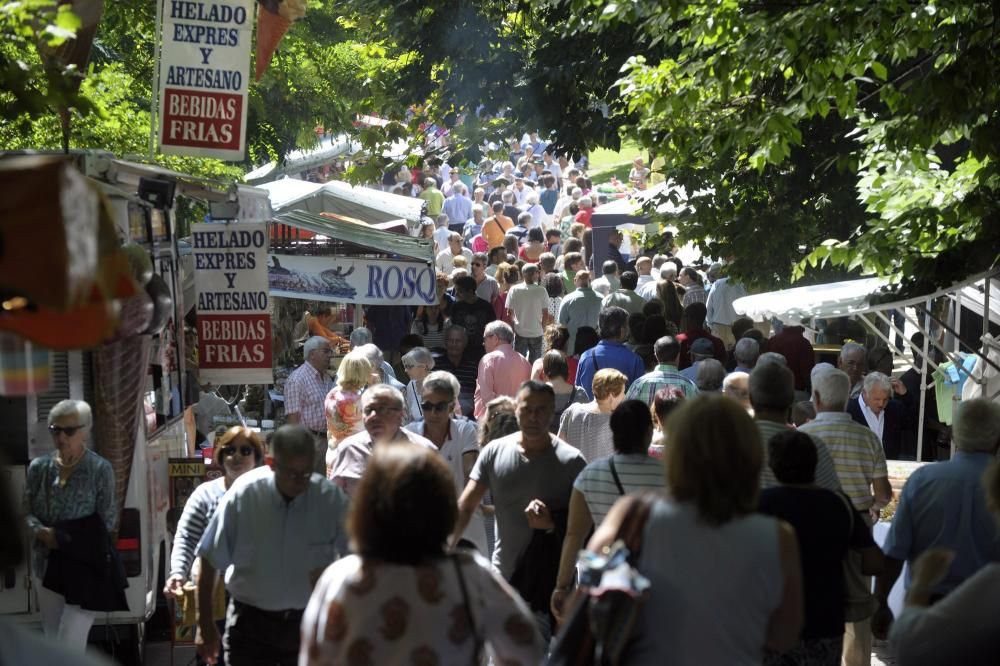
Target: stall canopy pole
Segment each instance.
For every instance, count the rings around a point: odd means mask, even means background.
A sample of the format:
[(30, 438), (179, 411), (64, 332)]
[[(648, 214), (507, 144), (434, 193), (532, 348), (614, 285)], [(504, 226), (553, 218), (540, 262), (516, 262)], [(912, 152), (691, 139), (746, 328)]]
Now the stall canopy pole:
[(983, 314), (982, 335), (984, 338), (989, 332), (990, 297), (991, 278), (988, 276), (984, 281), (984, 301)]
[[(917, 462), (922, 461), (922, 457), (924, 442), (924, 430), (926, 399), (927, 379), (929, 360), (930, 343), (931, 337), (928, 333), (924, 333), (923, 356), (924, 362), (921, 369), (921, 378), (919, 412), (917, 439), (917, 454), (916, 458)], [(925, 327), (929, 332), (930, 326), (930, 317), (925, 315)], [(928, 313), (931, 305), (930, 299), (926, 303)], [(936, 450), (933, 458), (937, 458)]]
[(962, 312), (962, 290), (960, 289), (957, 291), (955, 303), (953, 303), (954, 312), (955, 312), (953, 319), (955, 327), (956, 333), (953, 337), (955, 341), (954, 344), (954, 352), (957, 353), (960, 351), (960, 341)]

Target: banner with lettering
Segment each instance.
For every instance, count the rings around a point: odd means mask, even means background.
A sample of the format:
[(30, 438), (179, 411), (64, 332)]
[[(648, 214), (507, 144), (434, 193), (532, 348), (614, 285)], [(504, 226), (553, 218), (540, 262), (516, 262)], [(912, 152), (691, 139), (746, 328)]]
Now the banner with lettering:
[(244, 159), (250, 53), (252, 39), (254, 0), (201, 1), (197, 0), (162, 0), (163, 4), (162, 44), (159, 67), (160, 131), (160, 150), (164, 153), (240, 161)]
[(426, 305), (435, 303), (435, 270), (425, 263), (414, 261), (397, 261), (335, 256), (323, 257), (270, 254), (268, 264), (268, 278), (271, 296), (345, 303), (391, 305)]
[(217, 385), (228, 384), (272, 384), (272, 364), (270, 298), (268, 291), (267, 260), (268, 245), (266, 223), (200, 223), (192, 225), (192, 246), (195, 268), (195, 284), (196, 288), (199, 380)]

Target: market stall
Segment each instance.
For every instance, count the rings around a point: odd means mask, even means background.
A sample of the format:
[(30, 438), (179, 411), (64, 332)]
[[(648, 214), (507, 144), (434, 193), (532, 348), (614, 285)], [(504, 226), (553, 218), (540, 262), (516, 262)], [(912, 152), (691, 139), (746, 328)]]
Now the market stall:
[[(274, 302), (273, 332), (275, 369), (275, 387), (270, 396), (272, 402), (282, 402), (284, 379), (301, 362), (300, 343), (311, 335), (324, 335), (343, 352), (347, 351), (341, 341), (348, 338), (353, 328), (363, 323), (363, 306), (370, 305), (409, 307), (432, 304), (436, 296), (433, 249), (430, 241), (381, 230), (368, 225), (296, 210), (277, 214), (273, 219), (268, 267), (269, 290)], [(343, 354), (335, 354), (331, 364), (335, 368)]]
[[(595, 271), (599, 271), (601, 265), (609, 256), (609, 238), (613, 229), (637, 233), (644, 233), (650, 236), (664, 232), (678, 234), (678, 228), (671, 226), (662, 226), (653, 220), (653, 214), (678, 214), (686, 208), (687, 204), (674, 204), (668, 197), (672, 195), (682, 201), (687, 200), (683, 189), (672, 184), (668, 181), (641, 191), (635, 191), (628, 197), (615, 200), (596, 208), (591, 219), (593, 230), (593, 266)], [(700, 254), (694, 246), (686, 245), (678, 251), (678, 257), (687, 264), (693, 263), (700, 258)]]
[(291, 178), (283, 179), (263, 184), (259, 186), (268, 192), (273, 210), (277, 213), (296, 210), (315, 214), (328, 213), (354, 218), (370, 225), (405, 220), (411, 229), (419, 226), (427, 204), (421, 199), (393, 194), (362, 186), (353, 186), (343, 181), (332, 181), (322, 184)]
[[(903, 338), (914, 355), (922, 358), (919, 418), (917, 433), (917, 460), (922, 459), (927, 376), (944, 365), (936, 362), (931, 352), (932, 345), (942, 354), (966, 389), (953, 395), (956, 404), (976, 386), (984, 397), (997, 401), (1000, 389), (989, 390), (988, 379), (1000, 372), (1000, 364), (995, 357), (991, 324), (1000, 323), (1000, 301), (996, 298), (997, 281), (1000, 271), (994, 270), (974, 275), (961, 282), (931, 293), (900, 299), (887, 298), (888, 278), (877, 277), (800, 287), (744, 297), (733, 302), (735, 310), (759, 322), (777, 318), (789, 325), (797, 325), (805, 319), (870, 315), (857, 318), (890, 347), (892, 343), (876, 322)], [(925, 335), (923, 347), (914, 346), (886, 314), (891, 310), (903, 311), (906, 322)], [(975, 311), (981, 330), (962, 332), (962, 323), (968, 311)], [(916, 318), (907, 313), (907, 307), (916, 310)], [(973, 356), (974, 365), (965, 361)], [(938, 302), (945, 307), (933, 307)]]

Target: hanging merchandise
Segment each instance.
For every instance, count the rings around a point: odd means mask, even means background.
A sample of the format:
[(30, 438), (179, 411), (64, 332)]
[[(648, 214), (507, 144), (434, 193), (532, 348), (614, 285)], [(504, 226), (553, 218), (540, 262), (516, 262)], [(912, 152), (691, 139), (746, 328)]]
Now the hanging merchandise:
[(962, 399), (967, 400), (982, 397), (987, 397), (997, 401), (997, 395), (1000, 390), (1000, 372), (997, 368), (1000, 364), (1000, 341), (987, 333), (982, 339), (983, 345), (981, 351), (982, 356), (976, 356), (976, 364), (970, 368), (970, 381), (966, 381), (961, 391)]

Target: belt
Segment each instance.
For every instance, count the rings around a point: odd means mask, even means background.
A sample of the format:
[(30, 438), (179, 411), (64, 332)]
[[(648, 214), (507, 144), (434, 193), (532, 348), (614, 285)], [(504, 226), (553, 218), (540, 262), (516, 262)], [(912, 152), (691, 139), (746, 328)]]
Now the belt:
[(310, 428), (310, 432), (315, 435), (313, 436), (326, 438), (327, 436), (327, 431), (325, 430), (311, 430)]
[(304, 609), (268, 610), (251, 605), (233, 598), (232, 600), (234, 607), (244, 612), (248, 611), (272, 619), (282, 621), (287, 621), (292, 619), (299, 620), (304, 613)]

